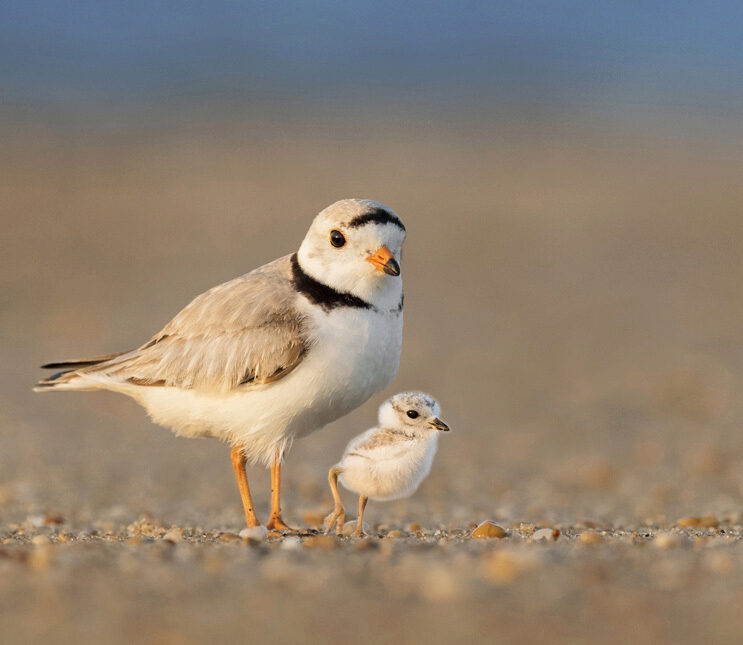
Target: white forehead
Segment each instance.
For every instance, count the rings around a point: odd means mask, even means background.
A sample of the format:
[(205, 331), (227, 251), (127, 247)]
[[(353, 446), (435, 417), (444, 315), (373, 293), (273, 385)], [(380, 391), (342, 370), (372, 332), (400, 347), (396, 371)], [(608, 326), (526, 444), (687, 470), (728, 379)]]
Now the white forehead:
[(405, 412), (410, 409), (415, 409), (415, 410), (436, 416), (440, 413), (440, 407), (437, 401), (431, 396), (422, 392), (403, 392), (392, 397), (387, 401), (393, 408), (400, 412)]
[(310, 230), (317, 235), (324, 239), (332, 229), (336, 229), (358, 241), (369, 242), (383, 240), (387, 243), (396, 246), (401, 246), (405, 238), (405, 227), (400, 218), (393, 210), (381, 203), (373, 200), (357, 199), (344, 199), (328, 206), (315, 217)]
[(387, 214), (401, 223), (400, 217), (391, 209), (378, 201), (364, 199), (352, 198), (340, 200), (328, 206), (319, 213), (315, 219), (333, 223), (345, 226), (349, 226), (355, 219), (366, 215), (377, 214)]

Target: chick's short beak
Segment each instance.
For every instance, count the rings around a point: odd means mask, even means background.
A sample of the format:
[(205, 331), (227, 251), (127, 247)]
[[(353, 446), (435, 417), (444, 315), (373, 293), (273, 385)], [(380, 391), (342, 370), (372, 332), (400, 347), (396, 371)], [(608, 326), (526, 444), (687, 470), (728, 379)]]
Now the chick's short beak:
[(430, 423), (432, 427), (440, 431), (446, 432), (450, 431), (450, 427), (448, 425), (438, 418), (434, 418)]
[(399, 276), (401, 271), (398, 263), (394, 258), (393, 254), (386, 246), (382, 246), (372, 255), (367, 257), (366, 260), (372, 264), (377, 270), (392, 276)]

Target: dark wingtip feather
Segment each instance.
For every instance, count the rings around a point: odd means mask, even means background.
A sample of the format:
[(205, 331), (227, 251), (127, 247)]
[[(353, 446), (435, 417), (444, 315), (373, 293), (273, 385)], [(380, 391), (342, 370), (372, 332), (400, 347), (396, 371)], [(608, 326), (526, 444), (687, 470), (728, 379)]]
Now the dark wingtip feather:
[(66, 366), (70, 364), (66, 362), (51, 362), (53, 363), (49, 363), (41, 365), (41, 369), (58, 369)]
[(34, 387), (35, 390), (54, 387), (57, 383), (57, 380), (63, 376), (70, 373), (75, 370), (63, 370), (56, 373), (43, 380), (39, 381)]
[(99, 364), (117, 357), (127, 352), (117, 352), (115, 353), (82, 359), (76, 359), (58, 362), (53, 362), (42, 365), (40, 369), (79, 369)]
[(41, 366), (42, 369), (78, 369), (98, 364), (103, 360), (81, 360), (79, 361), (69, 361), (48, 363)]

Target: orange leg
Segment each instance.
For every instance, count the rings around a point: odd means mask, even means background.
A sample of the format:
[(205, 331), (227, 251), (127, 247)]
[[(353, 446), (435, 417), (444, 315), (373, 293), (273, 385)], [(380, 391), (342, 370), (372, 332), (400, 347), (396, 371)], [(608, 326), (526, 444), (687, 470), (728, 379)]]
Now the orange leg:
[(261, 525), (255, 513), (246, 473), (245, 468), (246, 460), (242, 448), (238, 446), (233, 446), (230, 454), (232, 463), (236, 476), (244, 509), (247, 527), (251, 528)]
[(356, 532), (353, 534), (357, 537), (363, 537), (366, 535), (363, 529), (363, 516), (364, 512), (368, 499), (368, 498), (360, 495), (359, 500), (358, 516)]
[(336, 533), (341, 536), (345, 517), (345, 511), (340, 497), (338, 491), (337, 483), (339, 474), (342, 472), (339, 468), (334, 467), (330, 469), (328, 478), (335, 504), (333, 511), (324, 519), (325, 533), (328, 534), (332, 531), (333, 527), (337, 523)]
[(271, 513), (270, 518), (266, 526), (270, 530), (295, 530), (286, 525), (281, 516), (280, 501), (280, 482), (281, 462), (279, 453), (277, 451), (271, 469)]

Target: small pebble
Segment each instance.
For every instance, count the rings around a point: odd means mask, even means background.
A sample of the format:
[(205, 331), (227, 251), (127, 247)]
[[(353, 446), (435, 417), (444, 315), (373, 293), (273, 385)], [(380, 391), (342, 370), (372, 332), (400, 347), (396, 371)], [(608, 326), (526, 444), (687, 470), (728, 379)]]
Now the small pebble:
[(481, 523), (471, 532), (470, 537), (478, 539), (479, 538), (496, 538), (501, 539), (507, 537), (507, 531), (499, 525), (489, 520)]
[(141, 535), (149, 537), (156, 537), (165, 532), (161, 527), (151, 523), (145, 518), (136, 521), (127, 526), (127, 533), (130, 535)]
[(530, 523), (523, 523), (523, 522), (519, 524), (519, 533), (524, 536), (529, 536), (533, 535), (536, 529), (534, 524)]
[(392, 531), (387, 532), (386, 537), (391, 538), (398, 538), (396, 539), (407, 537), (407, 535), (405, 532), (398, 530), (392, 530)]
[(245, 540), (259, 541), (263, 541), (267, 537), (268, 533), (268, 529), (263, 525), (259, 525), (259, 526), (242, 529), (239, 533), (239, 537)]
[(676, 521), (676, 526), (687, 528), (695, 528), (701, 526), (701, 518), (695, 517), (683, 517)]
[(550, 541), (554, 542), (559, 538), (560, 534), (560, 530), (556, 528), (543, 528), (534, 532), (532, 539), (535, 541)]
[(182, 541), (182, 536), (180, 530), (170, 530), (163, 536), (163, 540), (171, 544), (176, 544)]
[[(347, 536), (353, 535), (355, 533), (357, 526), (357, 520), (352, 520), (345, 523), (342, 528), (342, 535)], [(370, 529), (369, 525), (364, 521), (362, 525), (365, 533), (369, 533)]]
[(49, 540), (46, 536), (42, 535), (36, 535), (31, 539), (31, 543), (36, 546), (41, 546), (49, 544)]

